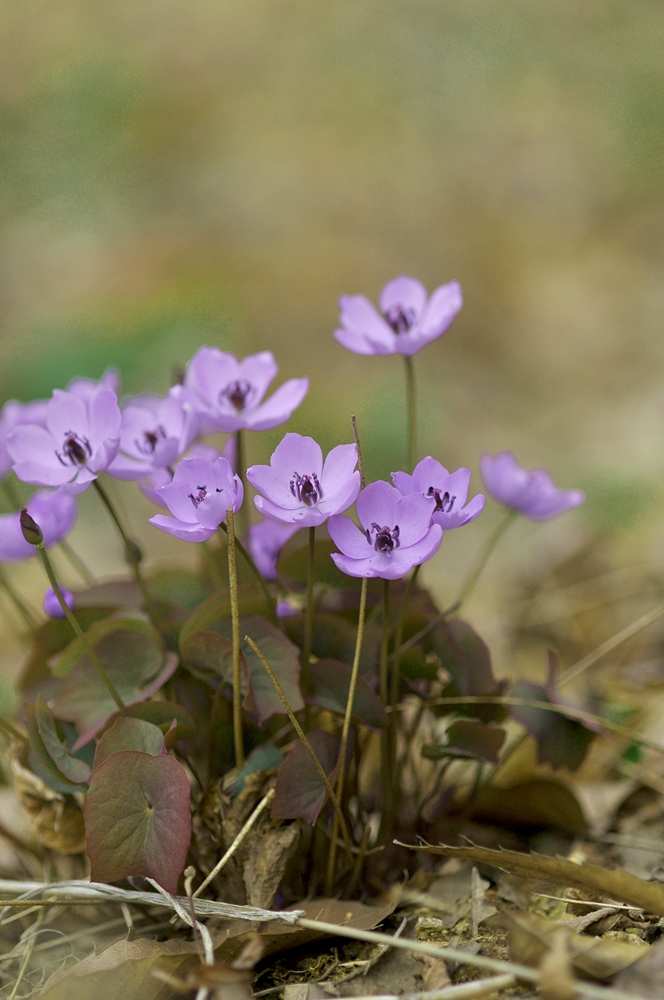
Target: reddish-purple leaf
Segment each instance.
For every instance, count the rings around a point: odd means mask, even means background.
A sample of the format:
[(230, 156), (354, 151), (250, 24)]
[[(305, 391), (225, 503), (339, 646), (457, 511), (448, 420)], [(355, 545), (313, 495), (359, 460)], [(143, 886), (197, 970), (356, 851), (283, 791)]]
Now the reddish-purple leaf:
[(233, 664), (232, 659), (232, 640), (215, 632), (209, 631), (199, 631), (190, 635), (181, 642), (180, 649), (183, 663), (192, 674), (215, 688), (222, 679), (232, 683)]
[(57, 732), (55, 721), (45, 700), (39, 695), (35, 707), (28, 704), (24, 705), (26, 722), (31, 748), (37, 760), (51, 778), (65, 785), (79, 786), (87, 784), (92, 770), (86, 762), (76, 757), (64, 746)]
[[(437, 655), (443, 668), (450, 676), (457, 693), (462, 696), (499, 695), (503, 693), (507, 682), (498, 682), (493, 675), (490, 652), (483, 640), (468, 623), (460, 619), (441, 622), (431, 633), (431, 643), (433, 650)], [(473, 705), (472, 714), (486, 723), (503, 719), (506, 713), (503, 705)]]
[(196, 725), (190, 713), (181, 705), (167, 701), (156, 700), (134, 703), (115, 713), (105, 722), (104, 733), (120, 718), (131, 718), (142, 719), (159, 727), (163, 734), (170, 733), (173, 720), (177, 721), (175, 740), (187, 740), (193, 736)]
[[(296, 712), (305, 706), (299, 686), (300, 665), (298, 648), (278, 629), (262, 618), (250, 615), (243, 615), (241, 620), (242, 634), (247, 634), (256, 644), (274, 671), (291, 708)], [(244, 703), (245, 710), (256, 714), (260, 723), (274, 715), (284, 713), (283, 705), (261, 661), (245, 641), (241, 648), (249, 671), (250, 689)], [(223, 624), (218, 628), (227, 627), (228, 636), (232, 625), (228, 622)]]
[[(326, 789), (316, 768), (303, 744), (299, 740), (288, 754), (278, 773), (275, 788), (275, 797), (273, 801), (271, 812), (273, 818), (282, 819), (296, 819), (300, 818), (313, 825), (322, 809), (326, 796)], [(339, 737), (324, 731), (315, 730), (308, 733), (307, 737), (315, 754), (331, 784), (335, 781), (340, 744)]]
[(102, 736), (97, 745), (94, 759), (93, 770), (95, 770), (113, 753), (124, 750), (134, 750), (144, 752), (153, 756), (164, 752), (164, 735), (160, 729), (152, 723), (136, 718), (119, 718)]
[(484, 724), (475, 720), (459, 720), (448, 727), (446, 734), (448, 742), (446, 744), (426, 745), (422, 748), (422, 755), (428, 759), (441, 759), (447, 757), (455, 757), (468, 758), (497, 765), (499, 758), (499, 752), (504, 742), (506, 735), (505, 730), (499, 727)]
[[(510, 716), (520, 722), (537, 741), (539, 763), (549, 762), (554, 769), (565, 766), (574, 771), (580, 766), (596, 734), (596, 730), (580, 722), (553, 711), (527, 706), (511, 706), (509, 710)], [(510, 697), (553, 704), (560, 704), (551, 691), (531, 681), (519, 681), (511, 688)]]
[[(331, 659), (322, 659), (310, 665), (311, 690), (305, 701), (316, 706), (340, 714), (345, 714), (352, 670), (348, 665), (340, 661)], [(379, 729), (385, 726), (387, 718), (382, 702), (363, 677), (358, 676), (353, 703), (352, 718), (371, 728)]]
[(92, 881), (113, 882), (132, 875), (152, 878), (173, 895), (177, 892), (178, 879), (185, 866), (191, 831), (190, 808), (190, 791), (186, 773), (177, 760), (167, 755), (152, 756), (139, 751), (125, 750), (111, 754), (93, 773), (85, 805), (86, 849), (90, 861)]

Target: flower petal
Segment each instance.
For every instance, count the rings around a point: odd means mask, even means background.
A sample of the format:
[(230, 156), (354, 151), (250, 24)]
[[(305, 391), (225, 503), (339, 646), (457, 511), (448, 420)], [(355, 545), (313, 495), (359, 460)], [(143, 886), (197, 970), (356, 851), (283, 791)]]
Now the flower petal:
[(327, 526), (329, 534), (333, 541), (345, 556), (354, 559), (361, 559), (369, 557), (373, 552), (373, 547), (368, 541), (366, 536), (349, 517), (342, 515), (333, 515), (328, 521)]
[(426, 289), (418, 280), (405, 275), (401, 275), (386, 284), (381, 293), (379, 300), (381, 310), (384, 316), (392, 309), (401, 307), (412, 312), (414, 323), (418, 323), (425, 308), (427, 297)]
[(215, 533), (217, 528), (206, 528), (198, 523), (192, 524), (180, 521), (176, 518), (165, 515), (158, 514), (149, 519), (149, 522), (159, 529), (176, 537), (182, 540), (190, 542), (199, 542), (209, 540)]
[(485, 507), (486, 499), (483, 494), (476, 494), (465, 506), (455, 507), (450, 511), (435, 511), (432, 517), (433, 523), (437, 523), (445, 530), (451, 530), (469, 523), (474, 520), (481, 514)]
[[(374, 347), (372, 353), (385, 355), (394, 353), (396, 348), (396, 335), (368, 299), (362, 295), (342, 296), (339, 300), (342, 328), (349, 333), (362, 338)], [(343, 331), (339, 330), (335, 334), (339, 340), (338, 334)], [(355, 350), (354, 346), (349, 349)]]
[(330, 495), (345, 487), (352, 476), (358, 461), (357, 450), (355, 443), (335, 446), (328, 454), (324, 463), (320, 480), (324, 491), (324, 496)]
[(431, 518), (436, 506), (434, 498), (428, 498), (419, 493), (415, 493), (404, 497), (400, 497), (396, 506), (395, 519), (392, 526), (398, 523), (400, 545), (402, 549), (410, 546), (419, 541), (426, 535), (431, 523)]
[(249, 382), (252, 387), (253, 392), (247, 403), (247, 408), (253, 409), (259, 405), (269, 386), (277, 374), (279, 369), (273, 354), (269, 351), (264, 351), (253, 355), (249, 355), (239, 362), (237, 374), (235, 378)]
[(356, 509), (357, 515), (364, 529), (370, 529), (374, 521), (382, 526), (394, 527), (396, 523), (396, 514), (397, 504), (401, 497), (400, 492), (394, 487), (383, 481), (378, 481), (368, 485), (364, 490), (360, 491), (356, 501)]
[(118, 438), (118, 446), (121, 433), (121, 414), (116, 395), (108, 389), (100, 389), (93, 393), (89, 401), (89, 440), (93, 451), (97, 449), (101, 443)]
[(419, 335), (426, 338), (427, 343), (442, 335), (450, 326), (463, 305), (462, 291), (458, 282), (454, 281), (438, 287), (432, 294), (419, 324)]
[(323, 458), (321, 448), (313, 438), (290, 432), (286, 434), (276, 448), (271, 457), (270, 463), (273, 469), (281, 474), (285, 482), (290, 482), (294, 475), (315, 475), (320, 479), (322, 475)]
[(308, 392), (309, 382), (307, 378), (289, 380), (279, 387), (267, 401), (255, 409), (248, 409), (237, 416), (242, 425), (254, 431), (262, 431), (272, 429), (289, 419), (292, 413), (300, 404)]
[(195, 392), (206, 405), (214, 410), (219, 406), (219, 395), (228, 384), (237, 379), (239, 366), (237, 359), (233, 355), (220, 351), (217, 347), (202, 346), (190, 361), (186, 370), (184, 385)]
[(89, 437), (88, 412), (84, 401), (73, 394), (56, 389), (47, 405), (46, 425), (48, 430), (60, 449), (67, 434), (73, 432), (83, 438)]

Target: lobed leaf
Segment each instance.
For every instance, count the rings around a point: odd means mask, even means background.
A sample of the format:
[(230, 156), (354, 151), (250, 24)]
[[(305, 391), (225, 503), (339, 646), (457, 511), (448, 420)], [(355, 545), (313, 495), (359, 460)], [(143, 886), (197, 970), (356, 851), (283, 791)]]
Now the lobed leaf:
[[(126, 664), (126, 671), (131, 672), (134, 665), (139, 665), (141, 676), (146, 678), (152, 676), (159, 669), (163, 655), (163, 646), (160, 638), (151, 625), (142, 618), (110, 617), (92, 624), (86, 633), (86, 639), (95, 650), (102, 664), (106, 667), (105, 660), (120, 659)], [(65, 649), (62, 654), (52, 665), (52, 673), (58, 678), (66, 678), (78, 663), (88, 659), (84, 644), (77, 636)]]
[[(275, 795), (271, 809), (271, 816), (276, 819), (302, 819), (314, 825), (325, 801), (327, 791), (315, 766), (303, 744), (299, 740), (286, 757), (278, 773), (275, 788)], [(319, 729), (307, 733), (307, 738), (323, 770), (333, 784), (335, 779), (340, 745), (339, 737)]]
[(169, 733), (172, 722), (176, 720), (175, 740), (185, 740), (191, 738), (195, 730), (195, 722), (190, 713), (182, 706), (173, 702), (158, 700), (155, 701), (139, 702), (127, 706), (110, 717), (105, 726), (104, 733), (118, 718), (130, 718), (141, 719), (158, 726), (163, 734)]
[[(248, 634), (260, 649), (274, 671), (292, 710), (296, 712), (305, 706), (299, 686), (300, 665), (298, 648), (282, 633), (263, 618), (246, 615), (242, 617), (242, 634)], [(250, 687), (243, 708), (257, 716), (259, 722), (264, 722), (273, 715), (284, 713), (283, 705), (261, 661), (248, 644), (242, 640), (242, 652), (248, 668)], [(229, 620), (218, 627), (230, 638), (231, 624)]]
[(186, 637), (180, 644), (181, 655), (183, 663), (192, 674), (207, 683), (216, 688), (222, 679), (231, 683), (233, 670), (232, 653), (233, 648), (231, 639), (211, 631), (197, 631)]

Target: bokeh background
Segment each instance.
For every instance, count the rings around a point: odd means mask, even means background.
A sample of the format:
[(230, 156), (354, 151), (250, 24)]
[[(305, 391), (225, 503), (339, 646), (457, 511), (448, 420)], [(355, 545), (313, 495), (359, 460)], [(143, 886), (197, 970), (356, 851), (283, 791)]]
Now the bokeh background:
[[(381, 477), (402, 466), (406, 454), (402, 360), (359, 357), (334, 342), (338, 294), (362, 292), (375, 299), (384, 283), (401, 272), (417, 276), (430, 288), (455, 278), (463, 285), (466, 306), (449, 332), (417, 358), (423, 453), (476, 472), (481, 452), (512, 448), (525, 466), (546, 466), (560, 485), (586, 489), (586, 507), (544, 527), (520, 523), (504, 541), (468, 608), (479, 629), (495, 642), (500, 666), (515, 673), (502, 623), (529, 581), (602, 544), (603, 561), (580, 574), (626, 574), (608, 618), (615, 629), (633, 617), (631, 572), (658, 574), (664, 551), (661, 527), (664, 399), (663, 276), (663, 5), (656, 0), (361, 0), (314, 4), (296, 0), (1, 0), (0, 42), (0, 399), (44, 397), (79, 374), (98, 378), (109, 364), (121, 370), (124, 392), (165, 391), (200, 343), (215, 344), (240, 355), (271, 348), (281, 364), (280, 379), (308, 374), (311, 392), (287, 428), (315, 435), (325, 447), (350, 439), (350, 412), (357, 412), (369, 474)], [(479, 522), (449, 535), (425, 579), (447, 601), (499, 513), (491, 504)], [(73, 542), (99, 575), (122, 572), (120, 548), (93, 496), (85, 494)], [(153, 566), (193, 556), (146, 524), (151, 508), (132, 485), (114, 489)], [(37, 601), (44, 586), (38, 566), (12, 569), (18, 587)], [(249, 461), (265, 461), (284, 429), (249, 438)], [(16, 658), (16, 642), (7, 632), (4, 657)], [(582, 650), (595, 641), (575, 622)]]

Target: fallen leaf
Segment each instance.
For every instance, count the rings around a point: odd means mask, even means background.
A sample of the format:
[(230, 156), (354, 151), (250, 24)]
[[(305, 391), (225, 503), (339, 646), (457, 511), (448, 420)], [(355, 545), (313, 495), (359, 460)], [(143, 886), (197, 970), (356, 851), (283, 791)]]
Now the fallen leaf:
[(569, 950), (569, 940), (564, 928), (552, 932), (550, 947), (542, 959), (540, 966), (540, 978), (538, 984), (538, 989), (542, 1000), (574, 1000), (577, 994), (571, 964)]
[(473, 804), (473, 818), (509, 827), (520, 826), (547, 829), (559, 829), (576, 836), (587, 833), (588, 827), (579, 803), (572, 792), (563, 784), (556, 780), (538, 778), (506, 788), (496, 788), (485, 786), (479, 790)]
[(425, 991), (439, 990), (447, 986), (451, 985), (451, 982), (445, 961), (427, 955), (422, 957), (422, 978)]
[(649, 948), (649, 952), (640, 957), (635, 963), (619, 973), (611, 984), (616, 988), (631, 993), (636, 997), (648, 1000), (661, 1000), (664, 980), (664, 941), (661, 940)]
[(266, 816), (266, 820), (256, 832), (247, 838), (241, 857), (242, 876), (246, 888), (248, 904), (266, 909), (272, 905), (275, 893), (283, 878), (287, 863), (297, 849), (301, 832), (301, 824), (297, 821), (291, 824), (277, 823)]
[(14, 790), (31, 821), (34, 836), (38, 842), (62, 855), (71, 855), (81, 853), (85, 848), (85, 834), (83, 813), (73, 797), (49, 788), (42, 779), (26, 766), (26, 754), (24, 745), (11, 744), (5, 752), (11, 768)]

